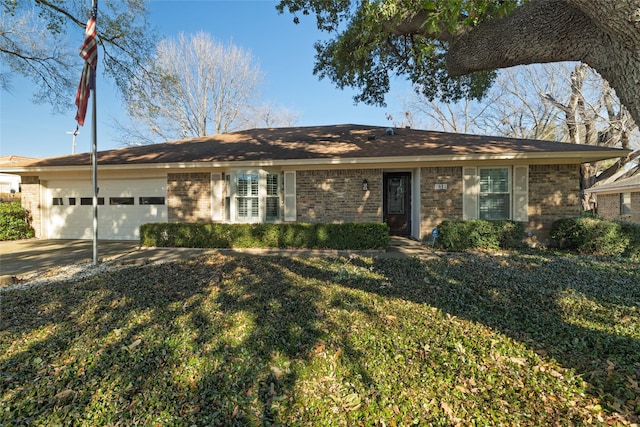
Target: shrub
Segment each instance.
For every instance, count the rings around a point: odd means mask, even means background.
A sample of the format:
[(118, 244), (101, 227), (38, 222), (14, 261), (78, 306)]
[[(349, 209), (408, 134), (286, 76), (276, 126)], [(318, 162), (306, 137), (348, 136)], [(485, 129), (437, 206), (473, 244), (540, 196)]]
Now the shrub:
[(621, 255), (635, 258), (640, 256), (640, 226), (636, 224), (604, 220), (598, 217), (587, 216), (572, 218), (562, 218), (553, 223), (550, 232), (550, 237), (558, 248), (577, 252), (583, 254), (614, 255)]
[(35, 233), (30, 223), (30, 215), (28, 211), (22, 207), (19, 201), (13, 201), (15, 202), (4, 203), (0, 203), (0, 240), (15, 240), (35, 237)]
[(436, 240), (436, 244), (446, 250), (453, 251), (461, 251), (472, 248), (481, 249), (493, 249), (491, 250), (519, 248), (524, 246), (524, 225), (518, 222), (508, 221), (468, 220), (445, 220), (438, 227), (438, 236)]
[(329, 224), (227, 224), (205, 223), (153, 223), (142, 225), (140, 229), (141, 246), (170, 247), (229, 248), (293, 248), (316, 249), (348, 249), (359, 250), (385, 248), (389, 241), (389, 230), (387, 224), (361, 223)]

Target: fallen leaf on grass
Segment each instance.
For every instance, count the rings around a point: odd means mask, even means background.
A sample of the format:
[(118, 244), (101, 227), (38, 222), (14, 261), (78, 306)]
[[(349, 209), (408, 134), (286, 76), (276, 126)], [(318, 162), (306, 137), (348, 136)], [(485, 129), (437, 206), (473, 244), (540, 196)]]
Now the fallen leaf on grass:
[(129, 345), (129, 348), (130, 350), (140, 345), (142, 341), (141, 339), (137, 339)]
[(523, 358), (514, 357), (510, 357), (509, 360), (512, 362), (521, 366), (525, 366), (527, 364), (527, 360)]
[(334, 361), (338, 359), (338, 358), (341, 354), (343, 349), (339, 348), (334, 355), (333, 358)]
[(67, 389), (60, 392), (55, 395), (55, 398), (59, 400), (65, 400), (73, 396), (75, 393), (74, 391), (70, 389)]
[(446, 402), (442, 402), (441, 405), (441, 407), (447, 416), (452, 417), (453, 415), (453, 411), (450, 405)]
[(609, 360), (607, 360), (607, 375), (610, 376), (612, 375), (615, 369), (615, 364)]

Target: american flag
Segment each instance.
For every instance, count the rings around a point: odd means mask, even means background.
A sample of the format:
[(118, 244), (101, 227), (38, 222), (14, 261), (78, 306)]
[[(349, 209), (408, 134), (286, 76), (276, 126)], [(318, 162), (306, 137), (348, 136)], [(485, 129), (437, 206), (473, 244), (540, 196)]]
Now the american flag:
[(87, 107), (91, 89), (95, 86), (95, 74), (97, 63), (97, 53), (98, 49), (96, 37), (97, 36), (96, 25), (96, 10), (94, 7), (93, 13), (86, 26), (84, 42), (80, 49), (79, 55), (86, 61), (84, 65), (76, 97), (75, 103), (78, 109), (77, 110), (76, 118), (78, 125), (83, 126), (86, 114)]

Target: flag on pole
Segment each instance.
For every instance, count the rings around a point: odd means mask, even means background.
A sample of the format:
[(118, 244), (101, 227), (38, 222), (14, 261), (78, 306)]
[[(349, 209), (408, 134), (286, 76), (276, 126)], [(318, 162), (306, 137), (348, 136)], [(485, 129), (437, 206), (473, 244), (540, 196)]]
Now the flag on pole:
[(83, 126), (86, 114), (87, 107), (91, 89), (94, 87), (97, 62), (98, 49), (96, 37), (97, 36), (96, 27), (96, 11), (95, 7), (86, 26), (84, 42), (80, 49), (79, 54), (85, 61), (76, 97), (75, 103), (77, 107), (76, 119), (79, 126)]

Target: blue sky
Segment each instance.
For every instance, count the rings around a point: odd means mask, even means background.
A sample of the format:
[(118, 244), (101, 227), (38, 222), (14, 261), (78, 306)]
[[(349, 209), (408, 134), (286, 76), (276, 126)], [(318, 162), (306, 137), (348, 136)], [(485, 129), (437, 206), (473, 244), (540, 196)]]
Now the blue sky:
[[(299, 113), (298, 126), (350, 123), (386, 126), (393, 124), (386, 117), (387, 112), (399, 119), (402, 113), (402, 99), (409, 95), (408, 86), (401, 81), (396, 82), (387, 98), (387, 107), (373, 107), (362, 104), (354, 105), (353, 91), (337, 89), (329, 80), (320, 81), (312, 73), (315, 52), (313, 42), (327, 36), (316, 29), (314, 16), (301, 16), (301, 24), (295, 25), (290, 14), (279, 15), (275, 9), (276, 0), (231, 1), (202, 0), (198, 1), (152, 0), (150, 4), (150, 24), (156, 27), (162, 37), (172, 37), (181, 32), (188, 34), (204, 31), (223, 42), (230, 42), (250, 51), (262, 70), (264, 78), (260, 99)], [(32, 103), (31, 82), (25, 79), (14, 78), (12, 93), (0, 92), (0, 155), (18, 155), (32, 157), (45, 157), (71, 154), (72, 135), (67, 133), (75, 129), (75, 107), (62, 114), (53, 114), (50, 106)], [(98, 150), (120, 148), (119, 135), (113, 126), (114, 119), (125, 120), (124, 107), (110, 84), (99, 78), (97, 84)], [(76, 153), (90, 151), (91, 139), (90, 108), (85, 126), (81, 128), (76, 140)], [(83, 34), (79, 32), (76, 45), (81, 46)], [(78, 68), (78, 79), (81, 71), (81, 64)]]

